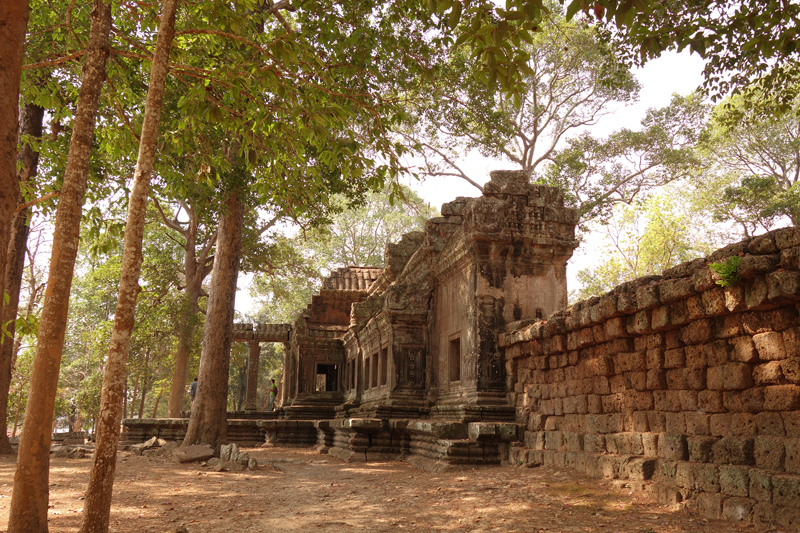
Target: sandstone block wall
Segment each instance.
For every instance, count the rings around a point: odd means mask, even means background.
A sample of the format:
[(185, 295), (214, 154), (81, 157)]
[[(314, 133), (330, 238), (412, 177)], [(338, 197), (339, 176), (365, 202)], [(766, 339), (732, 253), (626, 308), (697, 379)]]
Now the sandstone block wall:
[[(511, 400), (516, 406), (517, 422), (524, 425), (524, 445), (512, 449), (511, 461), (566, 466), (597, 476), (626, 479), (657, 492), (662, 503), (686, 502), (687, 506), (709, 517), (776, 523), (800, 531), (800, 281), (800, 230), (783, 229), (721, 249), (708, 258), (679, 265), (660, 276), (644, 278), (622, 285), (602, 297), (589, 299), (532, 324), (510, 324), (500, 341), (505, 350)], [(708, 265), (738, 255), (740, 282), (725, 289), (716, 283), (718, 277)]]

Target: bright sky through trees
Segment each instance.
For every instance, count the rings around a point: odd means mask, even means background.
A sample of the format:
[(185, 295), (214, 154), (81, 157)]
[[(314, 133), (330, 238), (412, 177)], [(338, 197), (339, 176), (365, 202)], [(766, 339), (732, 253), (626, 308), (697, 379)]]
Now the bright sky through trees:
[[(684, 52), (680, 54), (670, 52), (634, 71), (642, 86), (638, 103), (624, 107), (620, 106), (614, 113), (604, 117), (591, 131), (597, 135), (606, 135), (623, 127), (637, 129), (648, 108), (660, 108), (668, 105), (673, 93), (686, 95), (698, 88), (702, 82), (701, 73), (704, 63), (698, 56)], [(451, 177), (443, 177), (420, 182), (412, 178), (406, 183), (413, 189), (429, 204), (437, 208), (459, 196), (474, 197), (480, 193), (477, 189), (462, 179)], [(489, 171), (514, 168), (510, 162), (491, 160), (474, 153), (463, 159), (464, 166), (472, 177), (482, 178), (481, 185), (489, 180)], [(579, 286), (575, 273), (591, 264), (598, 241), (590, 237), (576, 251), (568, 266), (568, 286), (571, 291)], [(249, 294), (249, 285), (253, 276), (240, 274), (236, 302), (236, 310), (243, 315), (255, 312), (254, 304)]]

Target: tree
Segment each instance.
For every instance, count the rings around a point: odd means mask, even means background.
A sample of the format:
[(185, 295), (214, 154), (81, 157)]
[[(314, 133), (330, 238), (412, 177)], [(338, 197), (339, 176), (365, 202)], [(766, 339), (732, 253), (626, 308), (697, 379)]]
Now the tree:
[(596, 30), (582, 22), (567, 22), (555, 14), (553, 20), (542, 23), (529, 44), (520, 43), (519, 48), (528, 60), (520, 67), (527, 90), (520, 94), (509, 95), (496, 90), (493, 83), (487, 84), (487, 76), (473, 60), (468, 48), (456, 49), (439, 65), (429, 86), (423, 86), (417, 129), (404, 135), (426, 161), (421, 173), (432, 176), (456, 176), (482, 188), (455, 163), (464, 153), (476, 149), (484, 156), (504, 159), (533, 176), (539, 173), (564, 139), (597, 122), (603, 116), (612, 112), (611, 104), (631, 102), (637, 98), (639, 86), (628, 68), (617, 59), (615, 49), (602, 42)]
[(40, 324), (35, 362), (31, 378), (31, 392), (28, 400), (20, 445), (9, 517), (8, 532), (47, 531), (48, 473), (53, 412), (70, 292), (79, 237), (81, 210), (84, 201), (96, 113), (105, 76), (105, 63), (109, 53), (109, 34), (111, 27), (111, 6), (102, 0), (95, 0), (92, 13), (92, 22), (84, 67), (83, 80), (73, 127), (69, 156), (54, 229), (53, 246), (44, 307)]
[(716, 220), (736, 223), (747, 237), (759, 230), (768, 230), (781, 220), (787, 219), (795, 226), (800, 224), (800, 130), (800, 97), (796, 98), (787, 111), (775, 112), (771, 101), (758, 98), (759, 89), (753, 89), (747, 93), (734, 96), (717, 105), (702, 136), (699, 149), (711, 171), (699, 177), (707, 195), (718, 198), (711, 206)]
[(105, 533), (108, 528), (117, 451), (122, 413), (122, 396), (124, 388), (125, 369), (134, 322), (136, 302), (140, 289), (139, 282), (142, 260), (142, 244), (147, 203), (151, 175), (154, 169), (158, 131), (168, 69), (169, 54), (173, 39), (178, 0), (165, 0), (160, 19), (157, 42), (151, 69), (138, 155), (128, 207), (128, 215), (125, 227), (124, 248), (118, 298), (114, 318), (114, 324), (105, 368), (98, 421), (94, 460), (86, 495), (81, 533)]
[[(0, 309), (0, 323), (7, 335), (0, 334), (1, 339), (0, 346), (0, 428), (8, 427), (8, 400), (14, 352), (15, 330), (25, 259), (25, 254), (31, 216), (31, 207), (16, 211), (12, 221), (5, 276), (5, 286), (8, 299)], [(22, 183), (28, 182), (37, 172), (39, 152), (31, 145), (41, 138), (44, 108), (32, 103), (26, 103), (23, 107), (20, 116), (20, 136), (28, 141), (23, 144), (18, 155), (21, 168), (18, 179)], [(5, 454), (14, 453), (7, 436), (7, 432), (0, 432), (0, 453)]]
[(697, 175), (702, 170), (702, 162), (696, 152), (696, 144), (707, 114), (707, 107), (696, 94), (685, 97), (674, 95), (670, 105), (662, 109), (650, 109), (642, 121), (642, 130), (635, 131), (624, 128), (603, 139), (597, 139), (587, 133), (569, 140), (565, 149), (557, 151), (539, 181), (565, 190), (565, 204), (577, 208), (583, 230), (589, 220), (604, 221), (610, 216), (612, 207), (617, 203), (631, 204), (638, 198), (672, 182)]
[[(4, 318), (3, 308), (6, 299), (5, 275), (7, 268), (7, 256), (11, 234), (12, 219), (19, 201), (19, 188), (17, 172), (18, 110), (25, 35), (29, 13), (28, 0), (7, 0), (0, 5), (0, 319)], [(5, 324), (0, 322), (0, 342), (5, 339)]]
[(616, 204), (612, 210), (612, 215), (605, 225), (598, 228), (604, 239), (604, 244), (599, 253), (593, 253), (595, 266), (580, 270), (576, 276), (582, 287), (572, 295), (572, 300), (580, 300), (600, 295), (627, 281), (650, 275), (659, 275), (668, 268), (689, 260), (704, 256), (720, 246), (722, 239), (704, 211), (702, 204), (686, 201), (688, 182), (680, 185), (674, 184), (657, 193), (630, 205)]
[(425, 204), (413, 190), (402, 188), (403, 200), (390, 201), (391, 194), (388, 190), (368, 194), (363, 203), (347, 210), (347, 198), (339, 197), (333, 201), (343, 209), (340, 213), (331, 216), (328, 223), (304, 231), (291, 239), (286, 238), (279, 241), (274, 251), (275, 268), (255, 278), (253, 293), (262, 298), (262, 308), (254, 320), (273, 322), (292, 322), (297, 312), (306, 306), (312, 295), (319, 290), (325, 277), (338, 268), (350, 266), (383, 266), (386, 245), (397, 241), (407, 232), (424, 229), (426, 219), (437, 216), (438, 211)]

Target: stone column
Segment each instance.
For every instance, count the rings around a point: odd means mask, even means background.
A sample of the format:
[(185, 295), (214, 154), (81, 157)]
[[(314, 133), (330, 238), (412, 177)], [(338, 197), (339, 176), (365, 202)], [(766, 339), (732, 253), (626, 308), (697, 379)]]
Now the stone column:
[(249, 354), (247, 372), (247, 384), (245, 410), (256, 410), (258, 380), (258, 376), (260, 349), (260, 345), (258, 341), (249, 341)]

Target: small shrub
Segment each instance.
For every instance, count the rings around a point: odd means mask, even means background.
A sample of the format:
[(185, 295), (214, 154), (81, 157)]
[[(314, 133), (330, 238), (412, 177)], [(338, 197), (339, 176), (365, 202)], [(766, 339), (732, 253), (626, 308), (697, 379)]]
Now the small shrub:
[(740, 280), (737, 270), (741, 259), (739, 256), (732, 256), (722, 262), (718, 263), (714, 263), (709, 267), (719, 275), (720, 279), (715, 282), (722, 287), (727, 287), (737, 284)]

